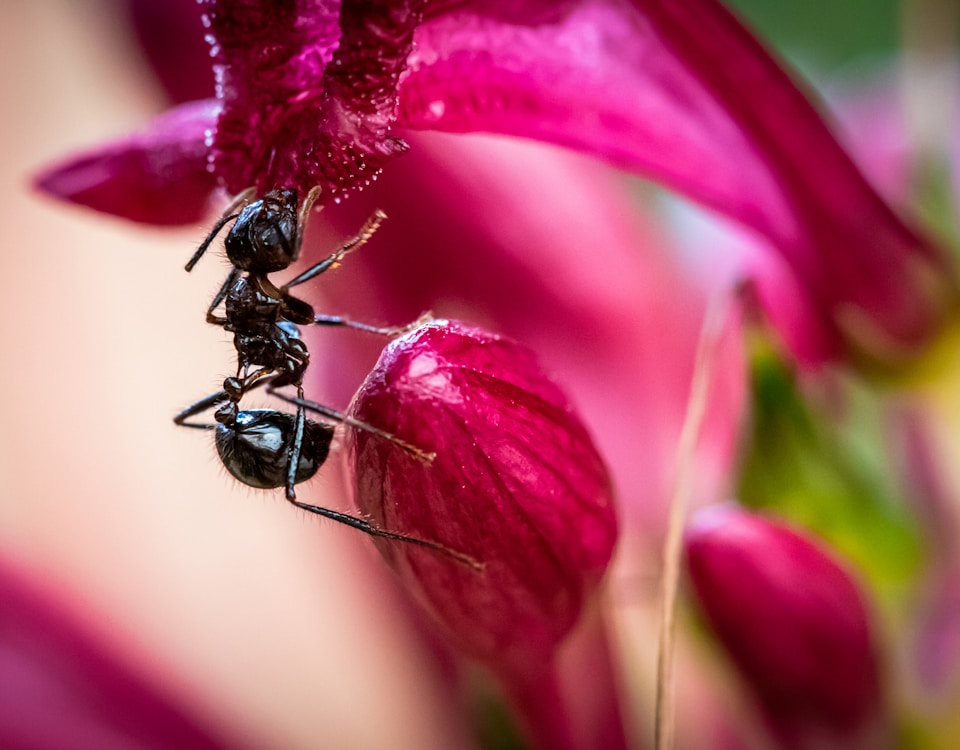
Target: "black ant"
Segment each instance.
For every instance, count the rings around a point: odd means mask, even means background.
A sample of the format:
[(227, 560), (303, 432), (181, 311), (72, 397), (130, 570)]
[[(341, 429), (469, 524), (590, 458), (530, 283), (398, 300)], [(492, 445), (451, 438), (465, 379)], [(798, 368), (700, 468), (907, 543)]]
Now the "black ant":
[[(311, 478), (327, 458), (334, 433), (333, 425), (306, 419), (305, 410), (313, 411), (332, 421), (369, 431), (393, 442), (426, 462), (434, 457), (384, 431), (303, 397), (303, 377), (309, 363), (309, 352), (300, 337), (299, 325), (345, 326), (390, 336), (405, 332), (408, 328), (377, 328), (336, 316), (317, 315), (311, 305), (289, 293), (293, 288), (336, 266), (348, 253), (366, 243), (386, 217), (380, 210), (368, 219), (356, 236), (330, 255), (279, 287), (268, 276), (287, 268), (299, 258), (306, 221), (321, 191), (314, 187), (299, 206), (297, 190), (276, 189), (254, 201), (252, 189), (240, 194), (222, 215), (184, 268), (190, 272), (222, 229), (233, 220), (223, 244), (233, 267), (208, 308), (206, 320), (233, 333), (238, 357), (237, 375), (225, 379), (221, 390), (187, 407), (173, 418), (176, 425), (215, 430), (216, 448), (226, 469), (239, 481), (255, 488), (270, 489), (285, 487), (286, 499), (299, 508), (345, 524), (373, 536), (413, 543), (442, 553), (475, 567), (476, 560), (441, 545), (380, 529), (357, 517), (297, 501), (294, 486)], [(239, 402), (245, 394), (263, 385), (270, 394), (296, 407), (295, 414), (271, 409), (240, 409)], [(186, 421), (215, 407), (215, 424)], [(286, 386), (296, 387), (295, 397), (277, 391)], [(224, 315), (215, 313), (222, 302)]]

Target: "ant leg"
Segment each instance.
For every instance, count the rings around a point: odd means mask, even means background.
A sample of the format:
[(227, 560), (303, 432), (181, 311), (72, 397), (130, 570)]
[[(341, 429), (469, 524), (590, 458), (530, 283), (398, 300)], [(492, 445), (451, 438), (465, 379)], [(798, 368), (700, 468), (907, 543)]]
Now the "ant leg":
[(332, 421), (347, 425), (356, 429), (360, 429), (392, 442), (415, 457), (424, 462), (428, 463), (436, 457), (436, 453), (424, 451), (379, 428), (344, 414), (324, 405), (305, 399), (301, 396), (295, 397), (280, 393), (272, 384), (267, 386), (267, 392), (288, 403), (317, 413)]
[[(217, 424), (188, 422), (186, 420), (198, 415), (224, 402), (235, 398), (226, 390), (221, 390), (198, 401), (184, 409), (174, 417), (174, 423), (179, 426), (208, 430), (216, 428)], [(265, 385), (270, 381), (262, 379), (273, 372), (266, 370), (259, 370), (252, 375), (240, 382), (239, 390), (241, 396), (257, 388)]]
[(413, 537), (387, 531), (371, 524), (367, 521), (348, 514), (342, 513), (325, 508), (304, 503), (288, 498), (291, 503), (296, 507), (343, 524), (372, 536), (417, 545), (450, 558), (481, 572), (484, 568), (484, 564), (469, 556), (436, 542), (432, 542)]
[(441, 544), (387, 531), (371, 524), (367, 521), (351, 515), (297, 501), (294, 487), (296, 479), (296, 471), (299, 463), (305, 424), (305, 406), (310, 403), (304, 399), (302, 385), (297, 386), (297, 399), (290, 399), (290, 403), (296, 403), (297, 408), (293, 438), (288, 458), (286, 498), (290, 503), (299, 508), (346, 525), (372, 536), (418, 545), (469, 566), (476, 570), (482, 570), (484, 566), (473, 558)]
[(291, 288), (306, 282), (340, 263), (345, 255), (360, 247), (368, 241), (387, 217), (382, 211), (377, 210), (365, 223), (356, 236), (351, 239), (327, 258), (314, 265), (288, 282), (280, 288), (281, 294), (285, 294)]
[(237, 209), (249, 202), (255, 193), (255, 187), (250, 187), (238, 194), (225, 210), (222, 216), (217, 222), (191, 258), (185, 266), (185, 270), (190, 272), (204, 254), (212, 242), (226, 224), (240, 215)]
[[(295, 419), (293, 440), (288, 454), (287, 477), (285, 491), (287, 500), (297, 505), (295, 489), (296, 475), (299, 464), (305, 425), (305, 412), (303, 404), (298, 404)], [(303, 399), (303, 387), (297, 384), (298, 401)]]
[(341, 316), (315, 315), (314, 324), (324, 326), (347, 327), (393, 338), (413, 331), (433, 319), (432, 313), (426, 313), (405, 326), (396, 326), (380, 327), (354, 321)]
[(276, 371), (263, 367), (250, 374), (245, 375), (242, 379), (238, 376), (234, 379), (227, 380), (235, 380), (238, 384), (237, 389), (242, 396), (257, 388), (267, 384), (271, 380), (277, 376)]
[(187, 407), (174, 417), (174, 424), (181, 426), (208, 430), (216, 428), (216, 424), (188, 422), (186, 420), (204, 412), (229, 399), (227, 392), (222, 390), (202, 399)]
[(227, 276), (221, 287), (209, 305), (206, 316), (206, 322), (220, 326), (224, 326), (228, 321), (225, 317), (215, 315), (214, 311), (226, 296), (230, 289), (242, 275), (242, 271), (237, 268), (233, 268)]

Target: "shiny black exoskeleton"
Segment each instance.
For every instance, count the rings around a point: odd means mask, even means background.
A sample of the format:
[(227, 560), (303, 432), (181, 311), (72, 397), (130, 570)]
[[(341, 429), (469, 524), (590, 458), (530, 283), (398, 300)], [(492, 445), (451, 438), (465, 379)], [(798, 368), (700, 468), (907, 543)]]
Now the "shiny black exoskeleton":
[[(239, 480), (252, 487), (263, 489), (273, 489), (285, 486), (288, 480), (286, 460), (280, 462), (275, 458), (289, 456), (292, 446), (291, 442), (296, 430), (295, 416), (290, 413), (267, 409), (240, 410), (230, 419), (219, 422), (216, 427), (215, 441), (218, 452), (226, 468)], [(305, 419), (298, 464), (294, 481), (299, 484), (311, 478), (327, 458), (334, 433), (332, 426)]]
[[(295, 485), (312, 477), (328, 456), (334, 433), (333, 425), (305, 418), (306, 411), (377, 434), (426, 460), (433, 458), (387, 433), (303, 397), (303, 377), (309, 363), (309, 352), (300, 337), (299, 325), (346, 326), (393, 336), (407, 329), (379, 328), (332, 316), (317, 315), (310, 304), (292, 295), (289, 290), (336, 266), (345, 255), (368, 240), (385, 217), (379, 210), (368, 220), (357, 235), (332, 254), (279, 287), (268, 276), (289, 267), (299, 257), (306, 220), (320, 192), (314, 188), (299, 205), (296, 190), (273, 190), (260, 199), (251, 201), (250, 191), (238, 197), (211, 231), (185, 267), (190, 272), (222, 229), (233, 220), (224, 244), (232, 268), (207, 310), (207, 321), (233, 333), (238, 362), (236, 375), (225, 379), (222, 389), (182, 410), (174, 419), (177, 425), (215, 430), (215, 444), (224, 466), (235, 478), (251, 487), (267, 489), (285, 487), (286, 498), (295, 506), (346, 524), (371, 535), (418, 544), (474, 566), (475, 561), (441, 545), (389, 532), (349, 515), (296, 501)], [(263, 385), (268, 392), (296, 407), (295, 413), (269, 409), (240, 409), (240, 401), (248, 392)], [(215, 425), (187, 421), (215, 407)], [(288, 386), (296, 389), (296, 397), (276, 390)], [(216, 313), (222, 303), (223, 315)]]

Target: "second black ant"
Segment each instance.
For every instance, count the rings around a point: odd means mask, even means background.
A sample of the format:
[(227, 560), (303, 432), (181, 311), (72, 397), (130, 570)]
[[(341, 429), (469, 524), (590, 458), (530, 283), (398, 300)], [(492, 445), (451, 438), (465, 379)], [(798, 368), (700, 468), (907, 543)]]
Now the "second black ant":
[[(295, 485), (310, 479), (327, 459), (334, 434), (334, 425), (306, 418), (307, 410), (332, 421), (370, 432), (392, 441), (426, 462), (434, 458), (388, 433), (304, 397), (303, 378), (309, 363), (309, 351), (300, 336), (300, 325), (344, 326), (394, 337), (410, 328), (377, 328), (336, 316), (317, 315), (311, 305), (289, 291), (336, 266), (347, 254), (366, 243), (386, 217), (379, 211), (369, 218), (357, 234), (333, 253), (279, 287), (269, 277), (271, 273), (285, 270), (299, 258), (306, 221), (321, 191), (314, 187), (299, 205), (297, 190), (277, 189), (254, 201), (252, 189), (240, 194), (223, 214), (186, 265), (186, 271), (192, 270), (224, 227), (233, 221), (223, 244), (232, 268), (207, 310), (207, 321), (233, 333), (238, 360), (236, 376), (226, 377), (222, 389), (183, 409), (173, 420), (182, 426), (215, 431), (216, 448), (226, 469), (238, 480), (251, 487), (266, 489), (284, 487), (287, 500), (299, 508), (345, 524), (370, 535), (424, 546), (473, 566), (478, 564), (471, 558), (435, 543), (380, 529), (363, 519), (296, 500)], [(259, 387), (296, 408), (294, 413), (270, 409), (240, 409), (240, 401), (247, 393)], [(215, 407), (215, 424), (187, 421)], [(296, 388), (296, 397), (277, 390), (285, 387)], [(222, 303), (223, 315), (216, 312)]]

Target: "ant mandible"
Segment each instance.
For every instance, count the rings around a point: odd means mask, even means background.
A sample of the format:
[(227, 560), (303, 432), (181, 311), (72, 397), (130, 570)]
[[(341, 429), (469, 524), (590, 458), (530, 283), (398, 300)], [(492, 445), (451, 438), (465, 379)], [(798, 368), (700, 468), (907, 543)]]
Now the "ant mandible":
[[(223, 464), (236, 479), (254, 488), (271, 489), (284, 487), (287, 500), (299, 508), (345, 524), (370, 535), (417, 544), (475, 566), (474, 560), (441, 545), (383, 530), (362, 519), (296, 500), (295, 485), (311, 478), (328, 457), (335, 427), (306, 418), (305, 411), (313, 411), (332, 421), (369, 431), (393, 442), (427, 462), (434, 457), (386, 432), (303, 397), (303, 377), (309, 363), (309, 352), (300, 337), (299, 325), (343, 326), (393, 336), (409, 328), (377, 328), (336, 316), (317, 315), (310, 304), (292, 295), (289, 290), (336, 266), (348, 253), (366, 243), (386, 217), (380, 210), (370, 217), (357, 234), (332, 254), (279, 287), (268, 276), (287, 268), (299, 258), (306, 221), (321, 191), (314, 187), (299, 206), (297, 190), (277, 189), (254, 201), (252, 189), (240, 194), (230, 205), (184, 267), (190, 272), (225, 226), (233, 221), (223, 244), (232, 268), (207, 310), (207, 321), (233, 333), (238, 358), (237, 375), (225, 379), (221, 390), (185, 408), (173, 420), (178, 425), (215, 431), (215, 444)], [(242, 396), (263, 385), (270, 394), (296, 407), (295, 414), (271, 409), (239, 409)], [(187, 421), (215, 407), (215, 424)], [(277, 391), (286, 386), (296, 387), (295, 397)], [(223, 316), (215, 311), (223, 303)]]

